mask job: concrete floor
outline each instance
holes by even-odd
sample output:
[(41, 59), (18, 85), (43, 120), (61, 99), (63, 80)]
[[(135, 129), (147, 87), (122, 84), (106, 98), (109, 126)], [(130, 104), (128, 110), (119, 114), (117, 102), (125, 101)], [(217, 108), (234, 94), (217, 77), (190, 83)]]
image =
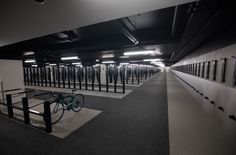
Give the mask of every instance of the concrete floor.
[(172, 73), (158, 73), (151, 79), (145, 82), (142, 86), (138, 87), (126, 96), (122, 98), (111, 98), (95, 96), (86, 96), (86, 108), (94, 109), (103, 112), (96, 117), (73, 132), (68, 136), (62, 139), (43, 133), (2, 117), (0, 117), (0, 137), (3, 142), (0, 146), (0, 155), (17, 154), (23, 154), (28, 155), (36, 154), (40, 155), (44, 154), (51, 155), (57, 154), (58, 155), (62, 154), (73, 155), (77, 154), (86, 155), (142, 155), (236, 155), (235, 142), (235, 138), (227, 135), (219, 122), (217, 122), (213, 115), (204, 109), (182, 85), (180, 81), (176, 79)]
[(176, 78), (172, 73), (167, 73), (167, 85), (169, 122), (170, 151), (171, 155), (236, 155), (235, 143), (236, 145), (234, 137), (227, 136), (224, 132), (224, 128), (216, 119), (212, 113), (205, 111), (201, 104), (197, 102), (194, 98), (182, 85)]

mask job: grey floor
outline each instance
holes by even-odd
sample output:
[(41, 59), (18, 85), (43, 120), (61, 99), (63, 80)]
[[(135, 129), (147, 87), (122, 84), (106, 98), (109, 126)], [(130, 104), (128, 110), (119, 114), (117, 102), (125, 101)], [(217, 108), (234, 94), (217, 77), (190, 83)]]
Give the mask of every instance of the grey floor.
[(7, 119), (0, 116), (0, 155), (19, 154), (30, 155), (34, 154), (39, 155), (54, 155), (58, 154), (75, 155), (140, 155), (229, 155), (236, 155), (235, 143), (235, 139), (224, 134), (223, 127), (215, 120), (213, 115), (202, 108), (200, 103), (195, 100), (175, 77), (170, 73), (159, 73), (151, 79), (145, 82), (142, 86), (138, 87), (122, 99), (98, 97), (99, 96), (86, 96), (86, 108), (96, 109), (102, 111), (102, 113), (63, 139), (52, 136)]
[(171, 73), (167, 73), (168, 110), (169, 114), (169, 126), (170, 148), (170, 154), (173, 155), (236, 155), (236, 149), (235, 147), (236, 143), (235, 137), (229, 136), (225, 133), (224, 128), (220, 122), (215, 118), (213, 114), (208, 111), (204, 110), (203, 106), (197, 101), (190, 94), (183, 86), (177, 78)]
[(96, 109), (102, 111), (102, 113), (65, 138), (61, 139), (52, 136), (7, 119), (3, 117), (0, 117), (0, 137), (1, 141), (0, 150), (0, 155), (17, 154), (31, 155), (33, 154), (40, 155), (44, 154), (51, 155), (59, 154), (99, 155), (111, 155), (115, 154), (119, 155), (150, 155), (169, 155), (168, 120), (168, 112), (165, 73), (159, 73), (125, 97), (121, 99), (108, 98), (91, 96), (86, 96), (86, 108)]

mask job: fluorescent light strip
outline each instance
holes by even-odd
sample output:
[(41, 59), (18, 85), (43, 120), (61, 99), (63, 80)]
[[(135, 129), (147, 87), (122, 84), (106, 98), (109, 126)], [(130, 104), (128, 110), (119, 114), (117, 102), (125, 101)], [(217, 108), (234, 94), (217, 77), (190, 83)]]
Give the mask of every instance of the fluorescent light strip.
[(49, 66), (56, 66), (58, 64), (49, 64)]
[(36, 54), (32, 51), (27, 51), (29, 52), (24, 52), (24, 56), (32, 55)]
[(129, 56), (127, 55), (122, 55), (124, 56), (122, 56), (118, 57), (122, 59), (129, 58)]
[(150, 61), (161, 61), (163, 59), (144, 59), (143, 61), (145, 62)]
[(120, 63), (120, 65), (128, 65), (130, 63)]
[(81, 62), (77, 62), (75, 63), (71, 63), (74, 65), (81, 65)]
[(132, 63), (141, 62), (143, 61), (138, 60), (135, 60), (131, 61), (128, 62)]
[(103, 53), (102, 58), (113, 58), (114, 56), (114, 54), (104, 54)]
[(133, 55), (143, 55), (154, 54), (154, 50), (147, 50), (143, 51), (136, 51), (128, 52), (124, 52), (125, 57), (126, 56)]
[(24, 61), (26, 63), (33, 63), (37, 62), (33, 59), (29, 59)]
[(104, 64), (115, 63), (114, 61), (103, 61), (102, 63)]
[(74, 60), (79, 59), (78, 56), (73, 56), (69, 57), (61, 57), (61, 60)]
[(30, 65), (33, 67), (38, 67), (38, 65)]

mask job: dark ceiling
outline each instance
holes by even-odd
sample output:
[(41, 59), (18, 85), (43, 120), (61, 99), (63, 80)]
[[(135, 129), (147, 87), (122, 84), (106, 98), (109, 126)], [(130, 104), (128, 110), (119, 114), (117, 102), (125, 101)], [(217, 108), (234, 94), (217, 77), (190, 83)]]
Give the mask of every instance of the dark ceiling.
[[(212, 38), (226, 29), (230, 25), (232, 25), (232, 20), (231, 16), (234, 17), (233, 11), (226, 5), (215, 1), (200, 1), (186, 4), (140, 14), (93, 25), (71, 30), (69, 30), (13, 44), (5, 46), (0, 48), (0, 58), (7, 59), (23, 59), (35, 58), (38, 63), (59, 63), (62, 56), (79, 56), (83, 63), (93, 64), (96, 58), (102, 60), (102, 55), (106, 53), (114, 54), (115, 58), (110, 58), (107, 60), (114, 60), (117, 62), (127, 62), (133, 60), (141, 60), (145, 58), (159, 58), (163, 59), (165, 64), (169, 65), (176, 62)], [(137, 56), (126, 58), (119, 57), (126, 51), (132, 51), (143, 50), (145, 49), (155, 49), (161, 52), (157, 55)], [(27, 51), (34, 51), (36, 55), (30, 56), (24, 56), (23, 53)]]

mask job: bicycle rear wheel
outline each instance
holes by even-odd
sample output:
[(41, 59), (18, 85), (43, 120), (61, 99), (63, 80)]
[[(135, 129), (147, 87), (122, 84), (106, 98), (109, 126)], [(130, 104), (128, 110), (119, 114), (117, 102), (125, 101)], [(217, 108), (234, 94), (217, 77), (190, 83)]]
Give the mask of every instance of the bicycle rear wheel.
[(81, 94), (77, 94), (74, 98), (74, 102), (73, 100), (74, 104), (72, 108), (72, 109), (74, 112), (78, 112), (83, 108), (84, 104), (84, 96)]
[(64, 113), (64, 105), (60, 103), (56, 102), (52, 102), (50, 106), (51, 110), (51, 120), (52, 124), (57, 124), (55, 123), (59, 122), (62, 117)]

